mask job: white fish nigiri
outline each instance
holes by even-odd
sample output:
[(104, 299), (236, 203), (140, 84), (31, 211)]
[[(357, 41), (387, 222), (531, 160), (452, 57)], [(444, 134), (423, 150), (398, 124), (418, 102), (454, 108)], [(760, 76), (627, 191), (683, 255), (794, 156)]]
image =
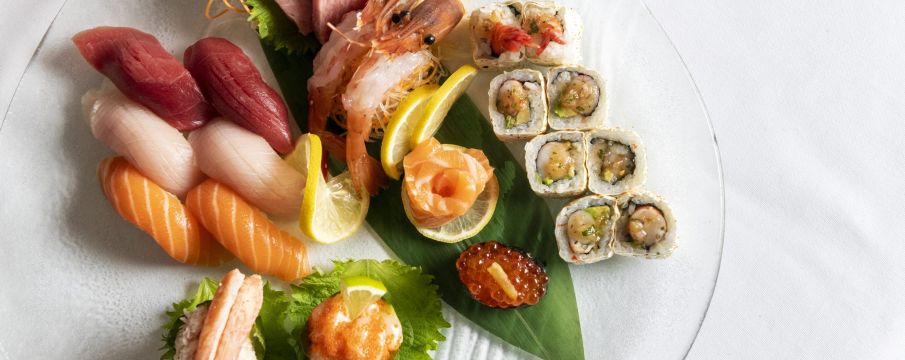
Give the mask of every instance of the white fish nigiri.
[(263, 138), (227, 120), (216, 119), (207, 125), (191, 133), (188, 138), (197, 158), (197, 162), (203, 173), (227, 185), (249, 202), (264, 211), (273, 215), (284, 216), (296, 214), (300, 208), (305, 182), (305, 176), (298, 172), (282, 159)]
[(114, 87), (106, 85), (100, 89), (88, 91), (82, 98), (83, 109), (89, 122), (92, 134), (118, 154), (124, 157), (144, 175), (169, 192), (181, 197), (203, 180), (203, 175), (196, 165), (192, 148), (183, 135), (161, 118), (143, 106), (129, 99)]

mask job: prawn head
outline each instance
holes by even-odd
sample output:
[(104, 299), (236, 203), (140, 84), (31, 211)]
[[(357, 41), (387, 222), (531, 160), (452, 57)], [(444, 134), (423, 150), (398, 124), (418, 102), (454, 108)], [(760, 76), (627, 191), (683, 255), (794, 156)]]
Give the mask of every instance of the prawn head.
[[(376, 51), (385, 53), (396, 54), (420, 50), (428, 47), (445, 37), (463, 18), (465, 9), (460, 0), (371, 0), (363, 12), (359, 24), (371, 22), (375, 27), (371, 44)], [(379, 10), (375, 7), (383, 5)], [(374, 8), (368, 9), (372, 4)]]

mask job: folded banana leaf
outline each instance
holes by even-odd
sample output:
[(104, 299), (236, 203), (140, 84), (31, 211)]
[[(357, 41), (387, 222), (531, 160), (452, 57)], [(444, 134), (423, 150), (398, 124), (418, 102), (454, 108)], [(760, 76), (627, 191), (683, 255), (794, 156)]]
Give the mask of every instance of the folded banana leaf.
[[(500, 196), (492, 221), (475, 237), (456, 244), (445, 244), (425, 238), (418, 233), (405, 217), (400, 195), (400, 183), (396, 182), (372, 199), (367, 222), (402, 262), (423, 267), (424, 271), (434, 276), (443, 300), (461, 314), (504, 341), (539, 357), (547, 359), (584, 359), (582, 338), (572, 280), (567, 264), (559, 258), (554, 236), (554, 225), (546, 203), (531, 191), (525, 172), (504, 144), (495, 137), (489, 124), (468, 96), (464, 96), (455, 103), (436, 137), (443, 143), (449, 143), (483, 150), (494, 168), (500, 184)], [(455, 261), (460, 253), (471, 244), (493, 240), (527, 251), (544, 264), (549, 277), (548, 292), (541, 302), (534, 306), (505, 310), (489, 308), (472, 299), (458, 278)], [(306, 83), (312, 72), (313, 54), (288, 54), (274, 49), (265, 42), (262, 45), (290, 109), (302, 130), (306, 130), (307, 108)]]

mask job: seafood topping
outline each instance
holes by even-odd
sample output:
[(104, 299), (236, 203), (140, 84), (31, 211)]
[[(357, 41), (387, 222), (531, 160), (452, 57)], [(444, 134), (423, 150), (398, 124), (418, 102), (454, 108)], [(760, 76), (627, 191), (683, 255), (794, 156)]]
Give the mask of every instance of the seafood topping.
[(557, 181), (570, 179), (576, 175), (576, 162), (574, 154), (575, 149), (572, 143), (567, 141), (553, 141), (545, 144), (540, 148), (537, 158), (537, 168), (542, 181), (545, 185), (549, 185)]
[(559, 74), (557, 81), (561, 83), (559, 95), (554, 108), (554, 113), (561, 118), (576, 116), (590, 116), (595, 110), (599, 101), (600, 94), (600, 90), (595, 80), (590, 76), (583, 74), (572, 72), (564, 72)]
[(376, 50), (383, 53), (398, 54), (424, 49), (443, 38), (457, 25), (464, 15), (464, 7), (459, 0), (373, 0), (366, 3), (358, 22), (358, 28), (362, 28), (366, 24), (372, 24), (376, 27), (370, 45)]
[(648, 249), (659, 242), (665, 237), (667, 230), (667, 222), (662, 212), (656, 207), (652, 205), (641, 205), (636, 207), (634, 211), (629, 217), (627, 224), (627, 231), (633, 242), (637, 245)]
[(413, 219), (418, 227), (435, 228), (443, 225), (466, 213), (484, 189), (493, 172), (488, 160), (482, 151), (474, 149), (467, 149), (441, 144), (433, 138), (420, 144), (402, 160), (405, 174), (403, 187), (410, 201)]
[(498, 56), (506, 52), (519, 52), (523, 46), (532, 46), (532, 38), (522, 29), (516, 26), (504, 25), (500, 23), (496, 23), (492, 29), (490, 43), (493, 56)]
[(392, 306), (382, 300), (378, 300), (366, 307), (361, 315), (353, 319), (347, 314), (342, 297), (338, 294), (328, 299), (316, 307), (308, 320), (307, 329), (307, 334), (310, 344), (308, 349), (311, 359), (344, 359), (348, 360), (367, 359), (392, 359), (401, 346), (403, 339), (402, 325)]
[(611, 213), (612, 209), (606, 205), (595, 206), (574, 212), (569, 216), (567, 224), (567, 232), (570, 242), (570, 247), (574, 252), (587, 254), (597, 247), (600, 240), (605, 230), (605, 222)]
[(474, 299), (487, 306), (497, 308), (511, 308), (527, 305), (533, 305), (538, 303), (546, 293), (548, 277), (543, 267), (539, 264), (528, 254), (520, 250), (514, 249), (495, 241), (473, 244), (461, 254), (456, 262), (456, 267), (459, 273), (459, 278)]
[(564, 31), (563, 26), (559, 19), (556, 17), (556, 13), (545, 12), (525, 22), (524, 27), (527, 33), (535, 37), (539, 38), (539, 45), (534, 45), (538, 48), (535, 52), (535, 56), (539, 56), (547, 47), (551, 42), (555, 42), (559, 44), (566, 44), (564, 37)]
[(605, 181), (611, 184), (614, 184), (634, 172), (635, 166), (634, 158), (635, 154), (628, 145), (610, 140), (602, 141), (597, 154), (600, 158), (602, 162), (600, 172), (600, 177)]
[[(496, 104), (497, 108), (505, 117), (505, 127), (508, 129), (520, 125), (526, 124), (530, 118), (530, 114), (528, 92), (526, 88), (528, 85), (516, 80), (507, 80), (501, 85), (499, 90)], [(529, 84), (537, 86), (533, 82)]]

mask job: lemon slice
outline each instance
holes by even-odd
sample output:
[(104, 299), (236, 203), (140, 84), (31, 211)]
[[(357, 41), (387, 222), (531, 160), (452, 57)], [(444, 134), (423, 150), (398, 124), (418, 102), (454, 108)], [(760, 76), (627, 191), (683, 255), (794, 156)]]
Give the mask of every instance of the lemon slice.
[(292, 166), (306, 174), (306, 181), (299, 219), (299, 226), (302, 232), (313, 240), (322, 243), (332, 243), (346, 238), (355, 233), (364, 222), (368, 210), (370, 197), (366, 196), (362, 197), (358, 195), (368, 193), (363, 191), (356, 191), (353, 187), (349, 173), (345, 172), (326, 181), (321, 175), (320, 166), (322, 158), (322, 149), (319, 137), (312, 134), (305, 134), (300, 137), (294, 150), (286, 159)]
[(420, 143), (429, 139), (437, 132), (454, 102), (466, 91), (477, 73), (477, 69), (469, 65), (463, 65), (452, 74), (440, 87), (427, 104), (421, 119), (414, 131), (411, 138), (411, 146), (414, 147)]
[(387, 291), (386, 287), (379, 281), (363, 276), (353, 276), (341, 280), (341, 295), (348, 314), (353, 319), (359, 317), (367, 307), (381, 298)]
[(425, 85), (409, 93), (396, 109), (386, 128), (381, 146), (381, 162), (384, 170), (389, 177), (397, 180), (401, 177), (400, 165), (404, 156), (410, 152), (413, 147), (410, 140), (416, 126), (422, 117), (424, 106), (439, 87), (435, 85)]
[(426, 237), (440, 242), (449, 243), (455, 243), (475, 236), (489, 223), (493, 216), (499, 196), (499, 184), (495, 174), (488, 181), (483, 192), (478, 197), (470, 209), (464, 214), (450, 222), (435, 228), (426, 228), (417, 226), (411, 213), (409, 195), (403, 190), (401, 194), (403, 206), (407, 217), (419, 233)]

